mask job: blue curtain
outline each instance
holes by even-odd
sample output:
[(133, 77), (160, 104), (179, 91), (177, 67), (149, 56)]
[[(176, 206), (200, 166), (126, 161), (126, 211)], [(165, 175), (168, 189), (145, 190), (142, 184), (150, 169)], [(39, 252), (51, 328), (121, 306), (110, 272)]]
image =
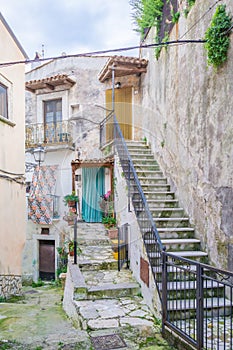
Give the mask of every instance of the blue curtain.
[(104, 194), (104, 167), (99, 167), (97, 168), (82, 168), (82, 219), (87, 222), (102, 222), (102, 214), (99, 206), (100, 200), (100, 196)]

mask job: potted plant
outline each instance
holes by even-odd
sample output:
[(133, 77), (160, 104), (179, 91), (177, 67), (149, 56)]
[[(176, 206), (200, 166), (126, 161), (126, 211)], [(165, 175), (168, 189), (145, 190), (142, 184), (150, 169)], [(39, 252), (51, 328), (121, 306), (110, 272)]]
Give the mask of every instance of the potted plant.
[(114, 239), (118, 238), (118, 230), (116, 226), (116, 224), (117, 222), (115, 217), (111, 215), (107, 215), (102, 218), (102, 222), (107, 229), (108, 230), (108, 234), (110, 239)]
[(68, 195), (64, 196), (64, 201), (65, 205), (69, 206), (70, 207), (74, 207), (78, 201), (78, 197), (75, 192), (76, 191), (72, 191), (72, 193), (70, 194), (66, 194)]
[(68, 214), (64, 214), (66, 215), (62, 218), (66, 221), (67, 221), (67, 222), (69, 226), (74, 225), (74, 221), (77, 216), (76, 208), (74, 207), (69, 207), (69, 211)]
[[(69, 254), (70, 256), (74, 256), (74, 240), (69, 240), (68, 242), (67, 240)], [(76, 243), (76, 252), (78, 256), (80, 255), (82, 251), (80, 247), (77, 245), (77, 241)]]

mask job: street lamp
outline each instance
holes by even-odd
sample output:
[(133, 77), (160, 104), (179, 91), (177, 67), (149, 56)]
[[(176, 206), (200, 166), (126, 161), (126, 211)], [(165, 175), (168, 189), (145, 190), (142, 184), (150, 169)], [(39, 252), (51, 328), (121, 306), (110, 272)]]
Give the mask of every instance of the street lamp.
[(45, 151), (44, 146), (43, 148), (40, 144), (38, 147), (33, 150), (33, 153), (35, 161), (39, 164), (39, 168), (40, 167), (40, 163), (43, 162), (44, 162), (45, 156)]

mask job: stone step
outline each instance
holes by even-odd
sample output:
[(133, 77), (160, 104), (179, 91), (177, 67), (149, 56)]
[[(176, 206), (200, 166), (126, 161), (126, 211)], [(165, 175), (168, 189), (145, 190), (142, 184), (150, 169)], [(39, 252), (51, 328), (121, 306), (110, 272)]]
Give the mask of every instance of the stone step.
[(87, 299), (93, 299), (91, 300), (98, 299), (121, 298), (124, 297), (135, 296), (139, 294), (140, 292), (140, 288), (138, 284), (136, 283), (120, 283), (116, 284), (107, 284), (89, 287), (87, 294)]
[(159, 234), (162, 239), (170, 238), (174, 239), (175, 238), (190, 238), (194, 237), (195, 230), (191, 227), (172, 227), (174, 228), (165, 227), (163, 228), (157, 228)]
[[(166, 251), (169, 252), (177, 251), (177, 250), (181, 251), (198, 250), (200, 247), (200, 240), (193, 238), (187, 239), (161, 239), (162, 244), (166, 247)], [(152, 240), (146, 240), (144, 241), (147, 246), (147, 251), (153, 251), (154, 247), (155, 243), (156, 244), (155, 240), (151, 239)]]
[[(145, 197), (146, 195), (146, 199), (151, 200), (156, 199), (154, 200), (170, 199), (174, 199), (175, 195), (174, 196), (174, 192), (170, 191), (151, 191), (145, 190), (144, 192), (143, 190)], [(132, 193), (132, 196), (134, 196), (134, 193)], [(135, 196), (137, 196), (137, 193), (135, 193)]]
[[(163, 218), (159, 217), (158, 218), (154, 218), (155, 223), (157, 228), (163, 228), (183, 227), (189, 227), (189, 218), (185, 217), (164, 218)], [(139, 221), (144, 219), (140, 219), (139, 217)]]
[[(182, 257), (187, 258), (191, 260), (195, 260), (203, 262), (206, 262), (206, 257), (207, 259), (208, 254), (202, 251), (198, 250), (199, 251), (173, 251), (172, 254), (179, 257), (179, 256)], [(152, 259), (160, 259), (160, 254), (155, 252), (148, 252), (148, 256)], [(155, 265), (157, 264), (152, 264)]]
[(137, 162), (143, 160), (153, 160), (154, 162), (154, 158), (153, 154), (149, 153), (138, 153), (138, 154), (130, 152), (130, 155), (133, 161), (136, 160)]
[(143, 184), (159, 184), (161, 183), (166, 185), (167, 183), (167, 178), (163, 177), (159, 176), (161, 177), (155, 176), (157, 177), (153, 176), (138, 176), (138, 178), (142, 185)]
[(137, 166), (144, 167), (147, 169), (151, 166), (157, 166), (157, 169), (155, 170), (159, 170), (157, 161), (154, 160), (154, 158), (148, 159), (146, 157), (142, 158), (133, 159), (133, 162), (134, 166), (139, 167)]
[(141, 177), (143, 178), (152, 177), (156, 179), (157, 178), (164, 178), (163, 175), (162, 171), (160, 170), (150, 170), (144, 169), (144, 167), (142, 168), (138, 168), (135, 164), (135, 168), (137, 172), (137, 174), (139, 178)]
[(170, 185), (165, 183), (148, 183), (144, 184), (146, 183), (141, 183), (141, 188), (142, 186), (143, 191), (148, 192), (152, 192), (156, 191), (154, 192), (163, 191), (168, 191), (169, 193), (170, 189)]
[(136, 149), (150, 150), (150, 148), (145, 145), (147, 144), (142, 142), (136, 141), (126, 141), (127, 146), (128, 150), (138, 150)]
[(165, 208), (152, 208), (149, 206), (151, 212), (153, 217), (156, 218), (160, 218), (158, 217), (165, 218), (169, 218), (185, 217), (184, 209), (182, 208), (176, 207), (178, 208), (169, 208), (171, 207)]
[[(197, 303), (196, 299), (183, 299), (173, 301), (175, 300), (168, 301), (167, 309), (171, 318), (176, 319), (182, 319), (187, 318), (187, 313), (190, 319), (196, 315)], [(232, 305), (230, 301), (224, 298), (220, 298), (216, 297), (217, 298), (204, 298), (203, 303), (206, 317), (214, 315), (213, 313), (217, 312), (218, 316), (230, 316), (232, 311)], [(189, 311), (193, 311), (192, 313)]]
[(146, 153), (152, 154), (151, 149), (147, 147), (142, 146), (136, 147), (135, 145), (133, 146), (127, 146), (129, 151), (130, 155), (132, 154), (136, 155), (144, 153), (148, 154)]
[(154, 164), (145, 164), (145, 163), (143, 164), (138, 162), (134, 162), (134, 167), (138, 174), (138, 172), (144, 172), (142, 173), (153, 171), (159, 172), (161, 171), (159, 166), (155, 161)]
[(159, 200), (153, 199), (147, 199), (147, 202), (149, 206), (149, 208), (153, 209), (154, 208), (174, 208), (178, 207), (179, 202), (178, 201), (177, 199), (157, 199)]
[[(190, 290), (195, 290), (195, 293), (197, 288), (197, 284), (196, 280), (186, 280), (184, 281), (178, 281), (168, 282), (167, 285), (167, 290), (168, 292), (172, 291), (176, 291), (177, 292), (181, 290), (187, 291), (187, 289)], [(208, 280), (204, 283), (206, 284), (202, 287), (205, 289), (212, 289), (216, 288), (217, 290), (217, 291), (224, 288), (224, 286), (223, 285), (219, 285), (219, 283), (215, 281)], [(161, 291), (162, 289), (162, 282), (161, 284), (160, 282), (158, 286)]]

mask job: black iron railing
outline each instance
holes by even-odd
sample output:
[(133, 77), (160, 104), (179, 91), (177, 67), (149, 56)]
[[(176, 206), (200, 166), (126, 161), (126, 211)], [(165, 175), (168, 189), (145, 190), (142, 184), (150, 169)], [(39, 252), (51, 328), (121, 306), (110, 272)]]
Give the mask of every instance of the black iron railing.
[(169, 329), (177, 334), (196, 349), (201, 350), (233, 350), (233, 273), (215, 268), (190, 259), (186, 259), (165, 251), (155, 225), (134, 167), (124, 139), (118, 123), (114, 115), (114, 137), (115, 145), (127, 183), (128, 189), (128, 210), (130, 211), (132, 202), (137, 218), (147, 251), (148, 257), (155, 280), (156, 286), (161, 300), (163, 332), (165, 335), (165, 329)]
[(215, 268), (211, 266), (177, 256), (163, 251), (163, 271), (161, 287), (162, 292), (163, 320), (163, 325), (174, 331), (198, 350), (204, 349), (219, 350), (228, 350), (233, 349), (233, 273)]
[(108, 115), (103, 120), (100, 124), (100, 148), (101, 148), (106, 145), (113, 141), (114, 137), (114, 116), (113, 111), (106, 110), (107, 113), (108, 111)]
[(129, 224), (127, 223), (118, 228), (118, 271), (120, 271), (123, 265), (126, 264), (126, 267), (129, 268), (128, 246), (128, 234)]
[(137, 217), (139, 226), (144, 240), (150, 243), (145, 245), (146, 247), (150, 247), (150, 262), (153, 267), (153, 274), (156, 284), (159, 295), (162, 301), (161, 294), (161, 289), (157, 286), (159, 286), (157, 275), (161, 275), (162, 256), (161, 253), (164, 249), (152, 216), (150, 211), (144, 194), (141, 186), (130, 155), (125, 141), (118, 123), (114, 115), (114, 141), (120, 161), (122, 168), (124, 172), (127, 183), (128, 189), (128, 210), (130, 211), (130, 207), (131, 199)]

